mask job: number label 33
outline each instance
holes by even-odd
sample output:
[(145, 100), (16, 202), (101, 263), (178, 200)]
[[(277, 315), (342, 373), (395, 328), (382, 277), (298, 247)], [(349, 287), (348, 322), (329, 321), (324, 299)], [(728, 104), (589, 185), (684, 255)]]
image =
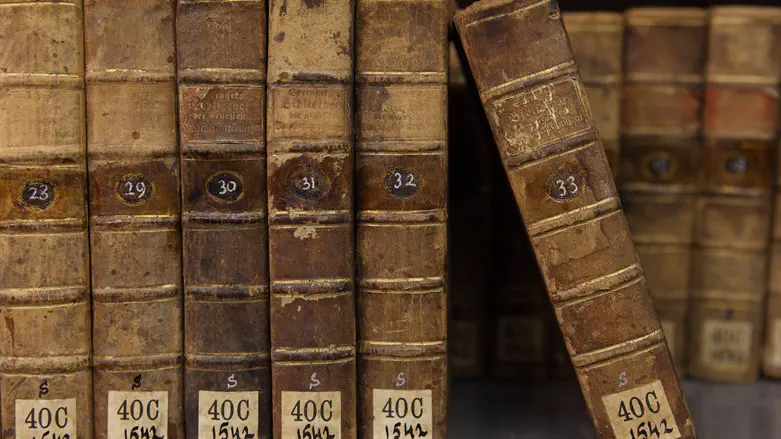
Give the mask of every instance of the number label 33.
[(549, 197), (555, 201), (563, 202), (572, 200), (580, 196), (585, 190), (585, 181), (580, 172), (570, 169), (562, 169), (549, 178), (547, 182), (547, 193)]

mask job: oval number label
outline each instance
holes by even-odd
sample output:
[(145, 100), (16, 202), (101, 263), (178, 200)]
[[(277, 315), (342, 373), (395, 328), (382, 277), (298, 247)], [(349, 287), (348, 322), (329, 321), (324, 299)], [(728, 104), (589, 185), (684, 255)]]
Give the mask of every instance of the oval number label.
[(153, 197), (154, 193), (154, 185), (142, 174), (135, 173), (122, 176), (117, 182), (115, 186), (115, 195), (124, 203), (130, 205), (136, 205), (144, 203)]
[(556, 201), (568, 201), (577, 198), (584, 190), (584, 179), (578, 172), (568, 169), (563, 169), (558, 172), (548, 179), (547, 192), (549, 197)]
[(402, 198), (407, 198), (415, 195), (418, 191), (419, 182), (416, 175), (411, 172), (399, 169), (388, 172), (384, 179), (384, 184), (387, 192), (395, 197)]
[(291, 172), (288, 183), (289, 190), (298, 197), (310, 201), (316, 201), (325, 197), (330, 189), (331, 182), (329, 177), (316, 166), (303, 166)]
[(733, 174), (747, 174), (749, 166), (748, 159), (745, 155), (739, 154), (741, 155), (735, 155), (728, 158), (725, 163), (725, 169), (729, 172)]
[(20, 197), (20, 201), (23, 207), (32, 208), (36, 208), (41, 210), (45, 210), (52, 205), (55, 199), (55, 190), (53, 185), (49, 182), (37, 180), (39, 181), (29, 181), (25, 182), (21, 189)]
[(216, 201), (230, 203), (238, 200), (243, 197), (245, 190), (242, 176), (238, 173), (231, 171), (220, 171), (210, 176), (206, 183), (206, 190), (210, 197)]

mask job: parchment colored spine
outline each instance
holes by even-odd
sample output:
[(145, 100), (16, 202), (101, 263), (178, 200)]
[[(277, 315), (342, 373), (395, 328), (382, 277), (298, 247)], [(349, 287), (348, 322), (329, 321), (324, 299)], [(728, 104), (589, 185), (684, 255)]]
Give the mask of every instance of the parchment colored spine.
[(0, 330), (0, 426), (4, 437), (11, 439), (24, 436), (15, 428), (25, 420), (16, 418), (16, 413), (23, 400), (31, 400), (30, 409), (43, 401), (76, 399), (65, 429), (56, 429), (57, 434), (68, 432), (82, 438), (91, 438), (92, 429), (90, 353), (91, 349), (88, 235), (87, 231), (83, 24), (82, 1), (45, 2), (0, 0), (0, 32), (3, 48), (0, 52), (0, 191), (0, 293), (0, 314), (4, 322)]
[(620, 156), (621, 100), (623, 77), (624, 19), (623, 13), (598, 11), (600, 12), (570, 12), (563, 15), (564, 22), (571, 42), (580, 74), (585, 85), (597, 127), (614, 175), (618, 175)]
[(306, 427), (294, 413), (293, 402), (302, 407), (317, 394), (318, 408), (330, 403), (331, 410), (324, 415), (320, 411), (312, 424), (319, 434), (331, 434), (345, 438), (356, 438), (356, 401), (353, 184), (353, 58), (354, 2), (350, 0), (271, 0), (269, 6), (268, 86), (267, 119), (270, 300), (273, 421), (273, 437), (286, 439), (305, 434)]
[(624, 210), (655, 306), (679, 372), (685, 370), (689, 328), (688, 315), (691, 292), (692, 253), (697, 200), (697, 174), (700, 166), (703, 88), (705, 63), (707, 52), (707, 10), (692, 8), (638, 8), (627, 11), (627, 37), (625, 47), (626, 81), (623, 104), (623, 142), (622, 163), (619, 175)]
[(691, 314), (690, 372), (693, 377), (723, 381), (754, 381), (759, 377), (765, 313), (763, 309), (767, 295), (768, 255), (772, 216), (772, 202), (781, 66), (778, 60), (781, 55), (781, 9), (768, 7), (713, 7), (711, 11), (703, 118), (703, 147), (700, 162), (700, 192), (697, 207)]
[[(213, 433), (209, 426), (227, 422), (228, 431), (246, 432), (260, 439), (271, 438), (271, 393), (268, 320), (269, 308), (265, 134), (267, 17), (265, 0), (234, 1), (216, 0), (178, 0), (176, 30), (179, 93), (179, 129), (182, 169), (185, 373), (184, 384), (184, 409), (187, 438), (212, 438)], [(234, 410), (216, 414), (202, 413), (199, 408), (211, 408), (215, 402), (221, 410), (224, 404), (234, 405)], [(254, 392), (257, 396), (257, 405), (243, 393), (237, 401), (230, 400), (236, 392)], [(247, 403), (239, 414), (238, 409), (243, 400)]]
[[(109, 430), (109, 426), (119, 418), (118, 408), (109, 406), (109, 392), (166, 392), (168, 425), (158, 417), (158, 435), (166, 429), (166, 437), (184, 438), (182, 407), (183, 363), (180, 176), (176, 118), (175, 0), (86, 0), (85, 15), (88, 141), (93, 303), (93, 338), (95, 434), (98, 438), (123, 437), (123, 429)], [(148, 428), (153, 422), (145, 415), (135, 426)]]
[[(694, 428), (659, 320), (656, 316), (615, 188), (607, 160), (596, 129), (582, 80), (579, 76), (557, 4), (553, 1), (511, 0), (479, 1), (454, 18), (492, 129), (570, 355), (599, 438), (630, 438), (653, 422), (663, 439), (695, 438)], [(622, 416), (633, 398), (654, 409)]]
[(375, 431), (377, 411), (386, 402), (373, 400), (378, 389), (431, 392), (431, 407), (423, 408), (431, 415), (431, 425), (420, 425), (431, 437), (445, 437), (447, 406), (447, 332), (445, 278), (447, 203), (447, 2), (440, 0), (358, 0), (356, 76), (357, 80), (357, 208), (358, 306), (359, 348), (360, 436), (370, 438), (385, 437), (386, 431)]

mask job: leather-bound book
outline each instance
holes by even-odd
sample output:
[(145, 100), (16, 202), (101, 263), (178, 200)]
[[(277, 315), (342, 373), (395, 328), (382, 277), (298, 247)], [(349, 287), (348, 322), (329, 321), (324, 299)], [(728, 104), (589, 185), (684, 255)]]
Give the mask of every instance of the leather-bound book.
[[(0, 312), (4, 323), (0, 332), (0, 430), (5, 439), (48, 437), (92, 438), (92, 397), (90, 361), (91, 341), (88, 244), (86, 196), (87, 192), (83, 46), (83, 12), (81, 0), (55, 2), (21, 1), (0, 3)], [(59, 420), (41, 425), (38, 416)]]
[(143, 437), (183, 437), (182, 396), (182, 332), (179, 163), (176, 129), (176, 102), (174, 24), (175, 0), (85, 0), (85, 15), (87, 116), (90, 210), (91, 273), (93, 302), (94, 432), (98, 439), (124, 439), (136, 434)]
[(354, 267), (353, 170), (353, 58), (354, 4), (353, 0), (271, 0), (269, 7), (267, 125), (270, 298), (273, 423), (273, 438), (356, 438), (356, 393)]
[(482, 0), (455, 16), (456, 24), (529, 237), (599, 438), (630, 438), (652, 434), (661, 439), (694, 438), (694, 426), (634, 248), (609, 167), (556, 3), (552, 0)]
[(445, 273), (447, 204), (447, 84), (448, 62), (447, 0), (358, 0), (356, 18), (356, 61), (357, 101), (356, 142), (357, 244), (359, 383), (359, 436), (369, 438), (388, 438), (400, 435), (446, 438), (447, 389), (447, 366)]
[(688, 337), (688, 309), (691, 287), (692, 248), (694, 232), (700, 147), (701, 121), (705, 59), (707, 52), (707, 11), (701, 8), (632, 8), (626, 13), (627, 33), (625, 48), (625, 81), (623, 107), (622, 163), (619, 178), (624, 210), (654, 303), (677, 367), (680, 371), (684, 369)]
[(595, 12), (568, 12), (563, 15), (566, 28), (568, 33), (579, 71), (586, 88), (593, 115), (610, 165), (614, 175), (618, 174), (620, 153), (620, 122), (621, 118), (622, 62), (624, 38), (624, 15), (616, 12), (597, 11)]
[[(488, 137), (480, 103), (465, 73), (463, 64), (457, 52), (455, 42), (451, 42), (449, 60), (448, 103), (448, 180), (451, 184), (448, 193), (449, 246), (450, 252), (447, 288), (450, 301), (448, 326), (448, 362), (449, 376), (454, 379), (479, 377), (487, 371), (487, 348), (490, 299), (491, 227), (493, 198), (491, 184), (493, 155), (495, 154)], [(471, 178), (459, 178), (468, 174)]]
[[(769, 276), (768, 295), (766, 305), (767, 312), (765, 321), (764, 344), (762, 363), (762, 371), (764, 375), (775, 378), (781, 377), (781, 175), (779, 175), (779, 161), (781, 161), (781, 153), (776, 149), (776, 159), (775, 194), (773, 220), (772, 224), (769, 261)], [(779, 143), (777, 148), (781, 148), (781, 134), (778, 135)]]
[(700, 191), (697, 207), (690, 330), (689, 372), (696, 378), (726, 381), (750, 381), (759, 378), (767, 279), (768, 253), (771, 224), (773, 179), (781, 70), (781, 9), (769, 7), (713, 7), (711, 13), (703, 124), (703, 145), (700, 163)]
[(269, 356), (265, 133), (266, 5), (264, 0), (251, 0), (238, 2), (178, 0), (176, 30), (179, 94), (179, 124), (182, 176), (182, 217), (183, 239), (185, 365), (184, 409), (187, 438), (214, 439), (226, 435), (243, 438), (271, 438), (271, 390)]

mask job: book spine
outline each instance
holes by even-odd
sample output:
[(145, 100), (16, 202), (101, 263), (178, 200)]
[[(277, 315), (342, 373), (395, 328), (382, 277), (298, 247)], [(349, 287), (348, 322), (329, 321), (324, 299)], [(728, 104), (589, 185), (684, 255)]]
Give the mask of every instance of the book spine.
[(353, 165), (353, 39), (355, 2), (349, 1), (272, 0), (269, 7), (267, 133), (268, 165), (267, 181), (269, 224), (270, 301), (273, 421), (273, 438), (325, 437), (356, 438), (356, 382), (355, 343)]
[(698, 378), (728, 381), (751, 381), (759, 377), (764, 314), (764, 302), (767, 291), (767, 267), (772, 209), (772, 194), (779, 96), (781, 42), (777, 37), (781, 28), (781, 9), (768, 7), (713, 7), (711, 13), (703, 124), (703, 146), (700, 171), (701, 192), (698, 200), (695, 239), (695, 259), (693, 271), (693, 299), (691, 315), (690, 373)]
[[(91, 335), (86, 195), (87, 191), (83, 45), (83, 10), (81, 0), (58, 2), (21, 1), (0, 3), (0, 34), (3, 42), (0, 57), (0, 179), (0, 280), (0, 313), (4, 320), (0, 334), (0, 430), (7, 439), (38, 437), (42, 434), (90, 439), (92, 434), (92, 380), (90, 368)], [(58, 421), (44, 428), (25, 422), (42, 414), (55, 416)]]
[(162, 437), (183, 437), (182, 394), (183, 380), (180, 227), (180, 188), (176, 119), (174, 0), (85, 0), (86, 79), (88, 151), (93, 301), (94, 432), (98, 439), (123, 439), (134, 434)]
[(361, 437), (380, 438), (392, 437), (395, 429), (414, 431), (415, 436), (446, 437), (447, 389), (447, 336), (445, 278), (447, 202), (447, 85), (448, 61), (447, 4), (445, 0), (358, 0), (356, 72), (357, 80), (357, 222), (359, 365), (359, 428)]
[(781, 158), (781, 134), (779, 134), (776, 155), (776, 162), (775, 189), (773, 220), (771, 227), (771, 235), (769, 263), (768, 294), (766, 305), (766, 313), (762, 367), (762, 371), (765, 376), (776, 378), (781, 377), (781, 176), (779, 162)]
[(456, 23), (491, 126), (550, 297), (599, 438), (623, 438), (642, 435), (649, 427), (658, 430), (660, 439), (694, 438), (694, 426), (634, 249), (603, 147), (599, 140), (583, 84), (579, 76), (556, 1), (492, 0), (478, 2), (456, 16)]
[[(446, 283), (450, 302), (448, 328), (448, 360), (449, 376), (455, 379), (480, 377), (486, 372), (487, 340), (490, 278), (492, 198), (491, 183), (492, 153), (480, 105), (475, 93), (472, 92), (454, 42), (450, 42), (448, 104), (448, 180), (451, 184), (448, 193), (449, 234), (453, 243), (450, 247), (449, 275)], [(472, 178), (452, 178), (470, 174)]]
[(609, 12), (570, 12), (562, 15), (570, 39), (580, 74), (585, 86), (592, 111), (613, 175), (618, 175), (620, 155), (621, 101), (623, 74), (624, 17), (621, 13)]
[(265, 122), (266, 35), (266, 4), (264, 0), (250, 0), (238, 2), (178, 0), (176, 21), (179, 94), (179, 132), (181, 144), (185, 367), (184, 410), (187, 437), (206, 439), (218, 437), (224, 432), (241, 437), (271, 438), (271, 395), (268, 317), (269, 313), (267, 260)]
[(691, 274), (700, 148), (701, 121), (705, 60), (707, 53), (707, 10), (686, 8), (638, 8), (627, 11), (626, 66), (626, 80), (623, 105), (623, 159), (620, 175), (620, 188), (624, 209), (635, 246), (660, 320), (677, 367), (681, 371), (685, 369), (688, 338), (688, 306), (691, 295)]

